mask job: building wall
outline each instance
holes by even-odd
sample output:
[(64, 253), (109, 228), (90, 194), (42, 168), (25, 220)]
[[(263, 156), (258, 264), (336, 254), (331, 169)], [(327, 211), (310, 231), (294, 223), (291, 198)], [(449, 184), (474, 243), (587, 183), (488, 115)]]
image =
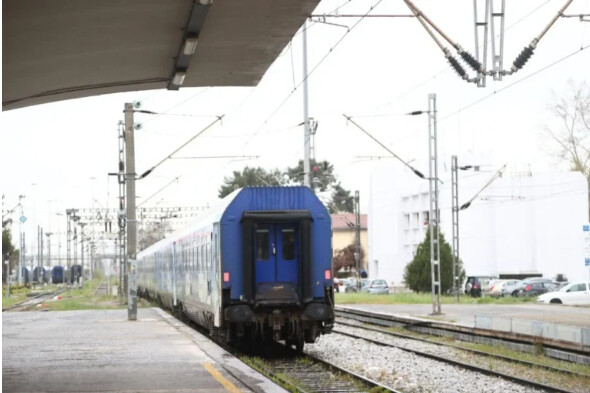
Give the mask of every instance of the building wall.
[[(459, 212), (459, 250), (467, 275), (497, 275), (506, 273), (519, 274), (540, 273), (546, 277), (553, 278), (559, 273), (565, 274), (570, 281), (588, 277), (588, 268), (584, 268), (582, 228), (588, 217), (587, 184), (583, 174), (576, 172), (536, 174), (532, 176), (505, 176), (496, 180), (465, 210)], [(412, 174), (389, 168), (380, 168), (372, 174), (369, 201), (369, 277), (380, 277), (399, 286), (403, 280), (404, 267), (411, 260), (418, 244), (423, 241), (427, 228), (424, 224), (428, 216), (428, 183)], [(463, 204), (477, 193), (494, 173), (483, 173), (461, 172), (459, 176), (459, 205)], [(440, 176), (447, 176), (440, 188), (441, 229), (446, 241), (452, 244), (450, 172)]]
[[(337, 250), (342, 249), (351, 244), (355, 244), (355, 232), (354, 228), (349, 230), (334, 230), (332, 240), (333, 251), (333, 255), (336, 255)], [(367, 267), (368, 253), (368, 238), (367, 229), (361, 229), (360, 233), (361, 235), (361, 246), (364, 251), (364, 256), (362, 260), (362, 265), (365, 269)]]

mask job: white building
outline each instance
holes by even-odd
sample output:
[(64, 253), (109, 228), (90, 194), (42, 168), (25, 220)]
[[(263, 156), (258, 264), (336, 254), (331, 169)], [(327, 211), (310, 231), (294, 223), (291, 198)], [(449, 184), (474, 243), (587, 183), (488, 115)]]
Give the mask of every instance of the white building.
[[(459, 212), (459, 246), (460, 256), (468, 275), (541, 274), (545, 277), (555, 278), (557, 274), (565, 274), (570, 281), (589, 277), (588, 267), (584, 267), (584, 257), (582, 227), (588, 221), (588, 187), (585, 177), (579, 172), (552, 173), (511, 175), (506, 173), (497, 179), (474, 200), (470, 207)], [(372, 173), (368, 212), (369, 240), (369, 276), (383, 278), (397, 286), (402, 285), (404, 269), (407, 263), (411, 261), (418, 244), (423, 241), (427, 230), (429, 204), (428, 181), (421, 179), (409, 172), (402, 172), (397, 168), (381, 168)], [(459, 206), (468, 201), (488, 182), (495, 172), (459, 171)], [(446, 172), (444, 182), (440, 187), (439, 207), (441, 212), (441, 230), (447, 242), (452, 245), (451, 187), (450, 173)]]

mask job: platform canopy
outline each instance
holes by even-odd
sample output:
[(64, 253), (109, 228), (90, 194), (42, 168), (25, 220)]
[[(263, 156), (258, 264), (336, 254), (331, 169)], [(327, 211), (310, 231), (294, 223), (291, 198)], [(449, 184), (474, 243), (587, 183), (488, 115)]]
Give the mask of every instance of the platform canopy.
[(57, 101), (109, 93), (165, 88), (174, 90), (185, 87), (220, 86), (253, 86), (257, 84), (270, 65), (317, 5), (320, 0), (47, 0), (6, 0), (2, 2), (3, 65), (2, 106), (4, 110)]

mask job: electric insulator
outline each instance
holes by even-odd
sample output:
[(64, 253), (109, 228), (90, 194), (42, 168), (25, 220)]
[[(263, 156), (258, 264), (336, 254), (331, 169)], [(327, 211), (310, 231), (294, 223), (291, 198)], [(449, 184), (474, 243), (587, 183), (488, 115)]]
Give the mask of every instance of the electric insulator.
[(521, 52), (516, 59), (513, 64), (513, 69), (514, 67), (515, 71), (521, 69), (526, 63), (534, 53), (534, 51), (530, 46), (526, 46)]
[(465, 78), (466, 76), (466, 72), (464, 69), (456, 59), (452, 56), (448, 56), (447, 58), (451, 66), (457, 73), (461, 78)]
[(465, 51), (464, 51), (460, 53), (460, 55), (465, 62), (474, 70), (477, 72), (479, 72), (481, 68), (482, 70), (482, 64), (478, 61), (469, 53)]

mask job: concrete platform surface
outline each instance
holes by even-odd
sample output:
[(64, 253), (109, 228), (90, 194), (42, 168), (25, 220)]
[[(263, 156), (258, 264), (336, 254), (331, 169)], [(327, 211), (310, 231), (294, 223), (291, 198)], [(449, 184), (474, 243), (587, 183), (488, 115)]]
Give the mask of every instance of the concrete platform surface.
[(443, 315), (432, 315), (432, 304), (381, 305), (375, 304), (366, 305), (354, 304), (337, 304), (337, 306), (390, 314), (396, 314), (428, 319), (432, 319), (454, 323), (474, 328), (476, 315), (527, 320), (583, 327), (590, 327), (590, 307), (577, 307), (549, 304), (523, 303), (511, 305), (485, 304), (442, 304), (441, 307)]
[(253, 370), (213, 343), (207, 338), (159, 309), (138, 309), (138, 321), (127, 321), (127, 310), (117, 310), (2, 313), (2, 392), (233, 392), (286, 392), (282, 388)]

